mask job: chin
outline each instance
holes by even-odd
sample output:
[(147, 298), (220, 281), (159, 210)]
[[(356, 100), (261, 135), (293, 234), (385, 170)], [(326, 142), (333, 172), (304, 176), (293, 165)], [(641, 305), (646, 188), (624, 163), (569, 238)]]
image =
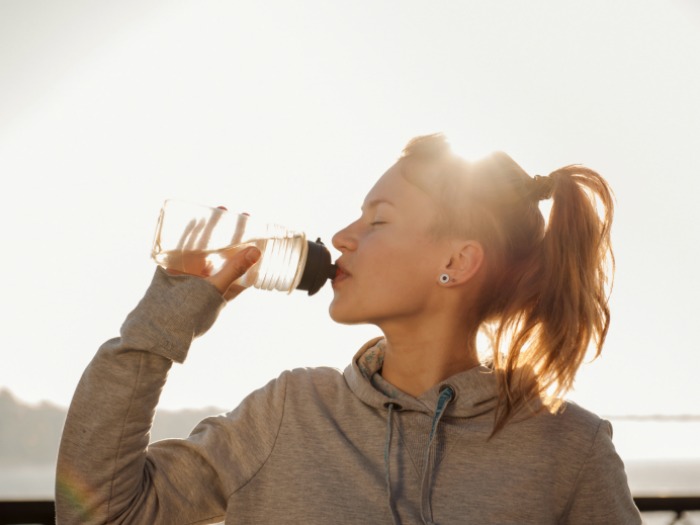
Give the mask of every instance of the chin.
[(370, 322), (365, 315), (363, 315), (358, 312), (351, 309), (345, 308), (333, 301), (329, 307), (329, 314), (332, 320), (338, 323), (350, 325), (359, 324), (366, 324)]

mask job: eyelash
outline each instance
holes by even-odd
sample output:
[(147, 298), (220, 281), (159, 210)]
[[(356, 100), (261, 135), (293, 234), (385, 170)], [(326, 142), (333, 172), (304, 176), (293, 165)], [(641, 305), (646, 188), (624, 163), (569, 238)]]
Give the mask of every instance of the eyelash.
[(384, 224), (387, 222), (385, 221), (375, 221), (370, 223), (371, 226), (375, 226), (379, 225)]

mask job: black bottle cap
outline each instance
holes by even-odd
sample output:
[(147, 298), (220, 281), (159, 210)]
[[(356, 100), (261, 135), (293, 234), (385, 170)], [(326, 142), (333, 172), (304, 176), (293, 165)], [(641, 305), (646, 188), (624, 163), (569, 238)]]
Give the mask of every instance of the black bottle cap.
[(331, 263), (331, 254), (319, 238), (315, 242), (307, 241), (308, 248), (306, 264), (299, 284), (296, 289), (308, 291), (309, 296), (314, 295), (324, 285), (327, 280), (335, 277), (336, 270), (336, 266)]

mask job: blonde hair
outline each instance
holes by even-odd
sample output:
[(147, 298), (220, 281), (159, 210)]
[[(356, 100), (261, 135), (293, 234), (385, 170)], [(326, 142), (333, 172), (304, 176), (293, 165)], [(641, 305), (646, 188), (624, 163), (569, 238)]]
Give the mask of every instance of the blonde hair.
[[(405, 178), (438, 200), (441, 211), (435, 225), (435, 233), (455, 235), (479, 241), (484, 246), (486, 275), (467, 321), (474, 330), (490, 330), (493, 347), (493, 366), (498, 375), (499, 395), (494, 434), (504, 426), (520, 407), (540, 401), (551, 410), (559, 409), (563, 395), (573, 387), (575, 375), (593, 341), (596, 358), (600, 355), (610, 322), (608, 301), (614, 267), (614, 258), (610, 241), (610, 231), (613, 214), (613, 194), (606, 181), (595, 171), (580, 165), (562, 167), (545, 177), (531, 177), (505, 153), (499, 152), (474, 162), (469, 162), (454, 155), (442, 133), (414, 138), (408, 143), (400, 160)], [(551, 211), (546, 225), (538, 201), (552, 197)]]

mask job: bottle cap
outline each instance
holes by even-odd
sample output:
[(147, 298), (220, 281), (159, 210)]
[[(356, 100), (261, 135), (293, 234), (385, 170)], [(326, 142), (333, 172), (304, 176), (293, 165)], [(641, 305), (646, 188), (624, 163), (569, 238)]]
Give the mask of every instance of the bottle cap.
[(334, 278), (337, 269), (331, 262), (331, 255), (319, 237), (315, 242), (307, 241), (308, 248), (306, 264), (300, 281), (297, 289), (308, 291), (309, 296), (314, 295), (325, 283), (329, 279)]

